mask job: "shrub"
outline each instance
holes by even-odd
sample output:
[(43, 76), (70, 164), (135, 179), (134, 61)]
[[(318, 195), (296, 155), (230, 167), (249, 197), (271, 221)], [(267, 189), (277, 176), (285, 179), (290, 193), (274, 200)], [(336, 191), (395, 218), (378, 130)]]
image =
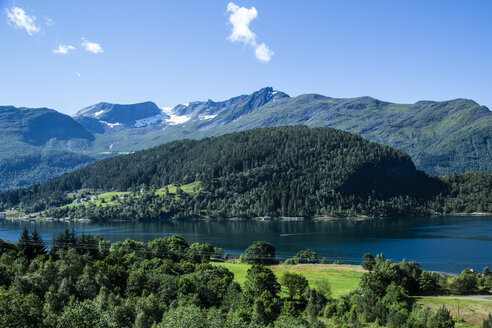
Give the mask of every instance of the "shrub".
[(449, 310), (443, 305), (430, 320), (428, 324), (429, 327), (438, 328), (453, 328), (455, 325)]
[(490, 314), (489, 313), (488, 318), (484, 319), (483, 323), (482, 324), (482, 328), (492, 328), (492, 314)]

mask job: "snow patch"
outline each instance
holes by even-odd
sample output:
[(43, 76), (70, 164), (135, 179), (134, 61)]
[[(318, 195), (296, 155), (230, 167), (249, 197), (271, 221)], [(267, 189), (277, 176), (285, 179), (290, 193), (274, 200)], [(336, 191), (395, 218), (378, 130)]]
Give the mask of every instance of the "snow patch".
[(171, 117), (165, 121), (172, 125), (177, 125), (182, 124), (188, 121), (191, 117), (186, 115), (178, 116), (180, 115), (167, 114)]
[(173, 112), (171, 107), (161, 107), (161, 110), (169, 116), (171, 118), (164, 120), (170, 125), (177, 125), (182, 124), (190, 120), (191, 116), (183, 115), (175, 115)]
[(100, 121), (100, 122), (105, 124), (111, 128), (115, 128), (113, 127), (118, 126), (120, 125), (119, 121), (118, 123), (109, 123), (104, 121)]
[(96, 117), (104, 113), (104, 110), (100, 110), (102, 111), (99, 111), (95, 113), (94, 112), (94, 117)]
[(199, 115), (198, 119), (199, 118), (201, 120), (210, 120), (216, 117), (218, 115), (216, 114), (214, 115)]
[(157, 114), (157, 115), (142, 119), (138, 120), (136, 120), (135, 124), (132, 126), (137, 127), (142, 127), (158, 123), (158, 122), (162, 121), (167, 118), (167, 116), (164, 111), (164, 113)]

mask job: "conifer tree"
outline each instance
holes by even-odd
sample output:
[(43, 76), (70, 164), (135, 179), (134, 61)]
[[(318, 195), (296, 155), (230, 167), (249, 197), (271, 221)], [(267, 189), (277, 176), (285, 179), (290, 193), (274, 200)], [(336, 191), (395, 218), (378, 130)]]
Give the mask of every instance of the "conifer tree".
[(33, 254), (34, 258), (35, 257), (39, 255), (45, 255), (47, 252), (46, 246), (40, 234), (38, 233), (36, 227), (33, 233), (32, 231), (31, 238), (31, 242)]
[(34, 256), (34, 254), (31, 243), (31, 237), (26, 226), (24, 226), (24, 228), (18, 241), (18, 247), (20, 251), (23, 255), (29, 259), (32, 259)]

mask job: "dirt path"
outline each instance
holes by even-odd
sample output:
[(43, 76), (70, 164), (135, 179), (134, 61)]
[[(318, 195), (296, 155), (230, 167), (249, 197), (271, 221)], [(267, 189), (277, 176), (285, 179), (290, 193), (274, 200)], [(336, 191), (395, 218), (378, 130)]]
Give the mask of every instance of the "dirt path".
[(425, 298), (440, 299), (446, 299), (463, 300), (482, 301), (488, 302), (492, 302), (492, 295), (470, 295), (468, 296), (441, 296), (427, 297)]

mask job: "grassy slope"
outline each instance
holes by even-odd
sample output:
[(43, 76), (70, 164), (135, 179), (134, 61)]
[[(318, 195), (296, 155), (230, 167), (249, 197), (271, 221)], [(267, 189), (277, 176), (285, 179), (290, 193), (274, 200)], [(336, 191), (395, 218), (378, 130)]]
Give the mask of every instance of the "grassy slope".
[[(308, 280), (311, 286), (316, 286), (320, 280), (327, 279), (330, 283), (334, 297), (337, 297), (350, 291), (357, 289), (361, 277), (364, 271), (361, 266), (349, 265), (321, 264), (308, 264), (304, 265), (274, 265), (270, 267), (279, 279), (284, 272), (293, 272), (303, 274)], [(249, 264), (235, 263), (228, 262), (224, 263), (213, 263), (225, 267), (235, 274), (235, 280), (241, 284), (245, 281), (247, 271), (250, 266)], [(287, 297), (287, 293), (285, 289), (282, 292), (284, 297)]]
[[(125, 191), (116, 191), (114, 192), (107, 192), (98, 194), (96, 199), (93, 203), (98, 206), (101, 205), (105, 206), (110, 205), (115, 205), (119, 202), (110, 200), (114, 196), (120, 197), (124, 193), (131, 194), (131, 192)], [(181, 185), (180, 187), (182, 191), (188, 194), (196, 194), (203, 188), (198, 180), (189, 184)], [(175, 194), (177, 190), (177, 186), (171, 184), (154, 192), (158, 195), (163, 195), (165, 192), (165, 188), (167, 187), (170, 194)], [(85, 203), (69, 204), (61, 207), (70, 207), (87, 206), (90, 202), (83, 202)], [(78, 194), (77, 198), (81, 198)], [(102, 201), (104, 198), (104, 204)]]
[[(460, 299), (459, 303), (460, 309), (460, 319), (463, 319), (457, 327), (480, 327), (483, 321), (492, 311), (492, 302), (469, 300)], [(455, 299), (427, 298), (417, 298), (417, 304), (428, 307), (432, 310), (435, 311), (444, 305), (449, 310), (454, 318), (457, 318), (458, 313), (458, 302), (459, 296)]]
[[(192, 195), (198, 193), (202, 188), (202, 187), (199, 181), (196, 181), (189, 184), (185, 184), (180, 186), (183, 192), (187, 193)], [(171, 184), (167, 186), (169, 194), (175, 194), (177, 190), (177, 186)], [(166, 187), (158, 189), (155, 193), (158, 195), (162, 195), (165, 193), (165, 189)]]

